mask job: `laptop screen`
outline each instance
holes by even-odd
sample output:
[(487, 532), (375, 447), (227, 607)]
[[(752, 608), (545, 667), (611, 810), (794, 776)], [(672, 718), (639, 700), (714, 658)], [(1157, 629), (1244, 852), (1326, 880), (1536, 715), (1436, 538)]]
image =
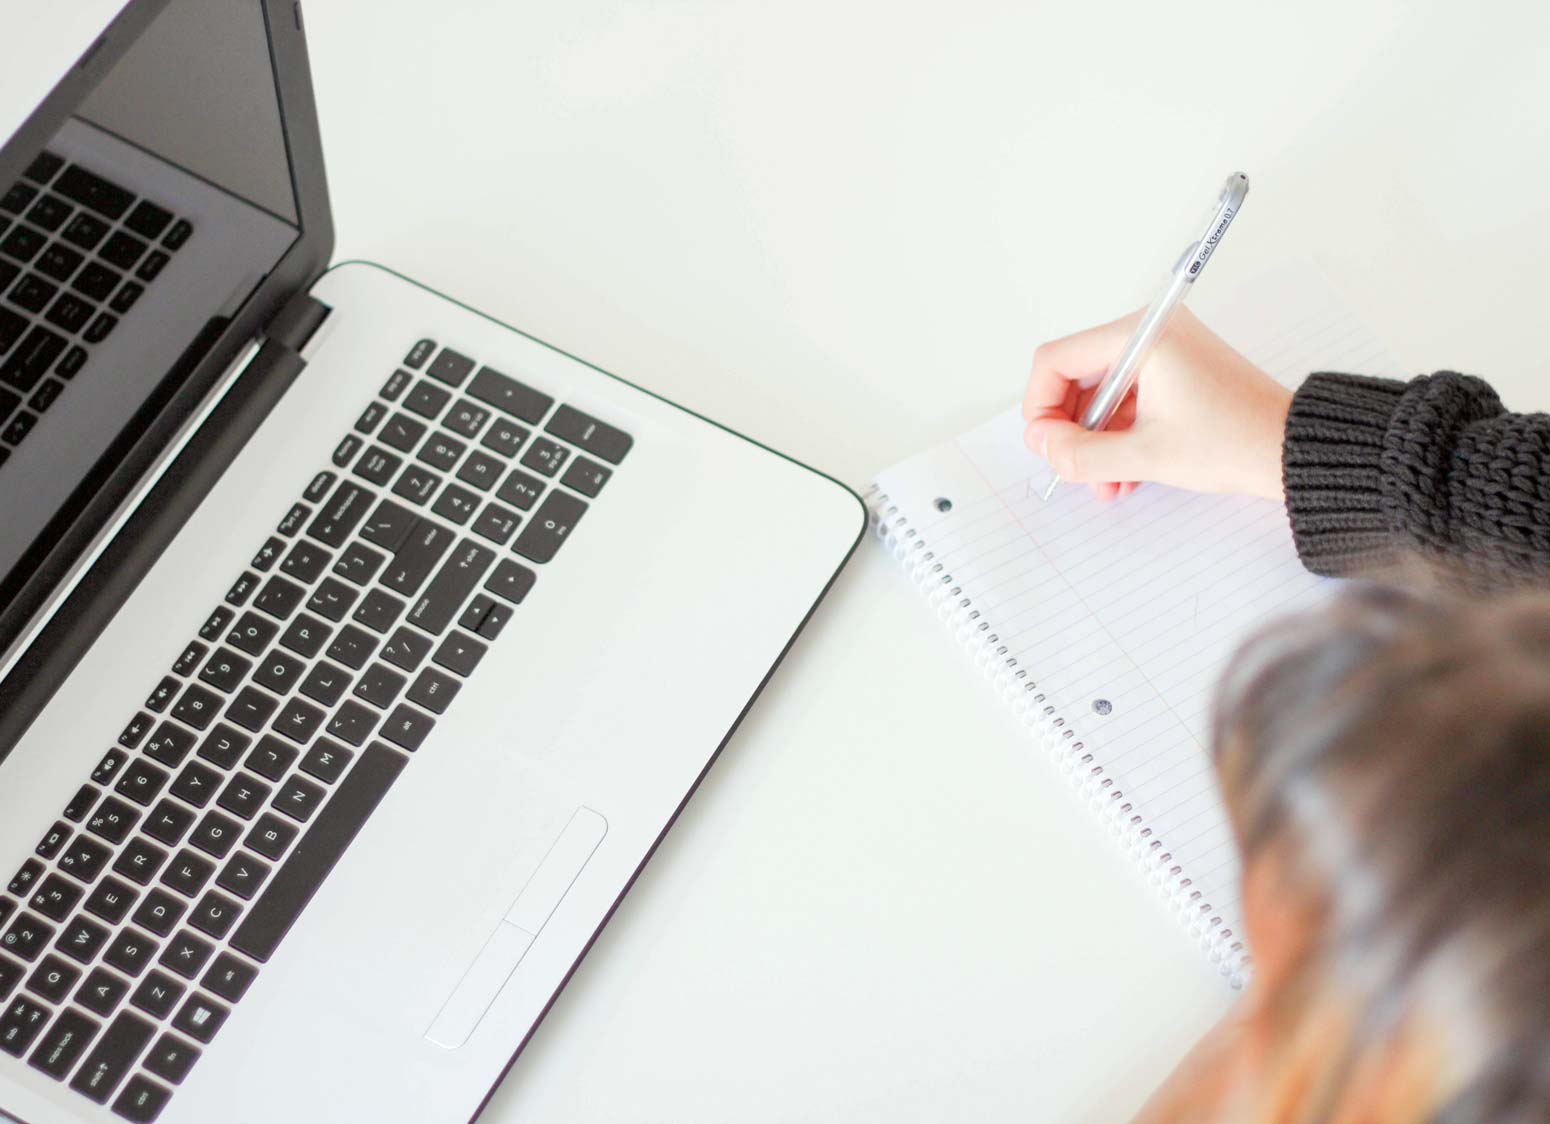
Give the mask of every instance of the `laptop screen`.
[(196, 367), (198, 360), (299, 236), (299, 219), (263, 8), (251, 0), (171, 0), (39, 152), (20, 180), (0, 184), (0, 513), (0, 610), (9, 603), (41, 559)]

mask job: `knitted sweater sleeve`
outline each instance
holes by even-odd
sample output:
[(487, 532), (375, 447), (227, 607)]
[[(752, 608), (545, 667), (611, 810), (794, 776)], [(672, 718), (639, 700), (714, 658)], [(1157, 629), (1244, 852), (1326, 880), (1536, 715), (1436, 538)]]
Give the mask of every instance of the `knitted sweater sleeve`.
[(1350, 576), (1383, 568), (1413, 554), (1467, 577), (1470, 584), (1505, 585), (1527, 577), (1550, 578), (1550, 415), (1507, 413), (1493, 390), (1481, 378), (1442, 371), (1407, 382), (1335, 373), (1315, 373), (1296, 391), (1288, 418), (1283, 449), (1283, 478), (1293, 534), (1301, 559), (1315, 573)]

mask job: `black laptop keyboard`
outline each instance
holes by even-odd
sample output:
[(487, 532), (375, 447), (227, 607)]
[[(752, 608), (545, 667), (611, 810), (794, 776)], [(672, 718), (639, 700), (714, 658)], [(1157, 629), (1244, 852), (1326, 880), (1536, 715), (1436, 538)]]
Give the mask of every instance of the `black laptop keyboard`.
[(632, 437), (453, 350), (424, 339), (414, 346), (305, 490), (149, 696), (0, 897), (0, 1048), (131, 1121), (153, 1121), (213, 1039), (309, 900), (506, 624), (631, 447)]
[(53, 153), (43, 152), (0, 199), (0, 365), (0, 464), (4, 463), (88, 361), (90, 347), (102, 343), (193, 233), (191, 222)]

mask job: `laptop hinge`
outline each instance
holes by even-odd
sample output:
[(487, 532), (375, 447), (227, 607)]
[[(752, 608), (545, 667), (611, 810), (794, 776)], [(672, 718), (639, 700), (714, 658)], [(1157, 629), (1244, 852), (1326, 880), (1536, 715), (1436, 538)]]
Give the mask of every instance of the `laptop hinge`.
[(292, 297), (272, 319), (265, 333), (266, 338), (277, 342), (300, 354), (331, 311), (331, 307), (319, 301), (309, 293), (299, 292)]

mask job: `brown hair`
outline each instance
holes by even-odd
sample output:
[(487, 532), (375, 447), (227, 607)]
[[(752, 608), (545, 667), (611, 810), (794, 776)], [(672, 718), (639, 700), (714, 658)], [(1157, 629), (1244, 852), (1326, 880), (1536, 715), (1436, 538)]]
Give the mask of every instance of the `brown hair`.
[(1350, 589), (1325, 610), (1279, 624), (1244, 646), (1218, 694), (1214, 742), (1220, 783), (1249, 872), (1274, 866), (1276, 893), (1294, 900), (1307, 930), (1285, 968), (1256, 987), (1273, 1026), (1263, 1053), (1279, 1105), (1255, 1116), (1280, 1121), (1376, 1120), (1436, 1124), (1545, 1124), (1550, 1121), (1550, 596), (1521, 594), (1484, 600), (1372, 586)]

